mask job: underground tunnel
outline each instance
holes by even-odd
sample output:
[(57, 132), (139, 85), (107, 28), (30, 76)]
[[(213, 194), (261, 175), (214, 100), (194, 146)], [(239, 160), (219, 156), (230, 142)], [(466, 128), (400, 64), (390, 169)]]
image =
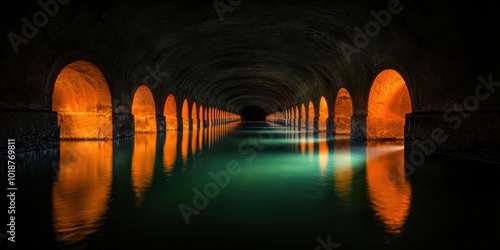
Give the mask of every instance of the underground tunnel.
[(4, 196), (2, 221), (6, 227), (0, 233), (1, 249), (26, 249), (35, 246), (50, 249), (179, 249), (217, 248), (222, 249), (375, 249), (467, 248), (496, 249), (500, 206), (497, 180), (500, 176), (500, 48), (493, 34), (500, 29), (497, 10), (492, 1), (478, 2), (390, 0), (266, 0), (87, 1), (79, 0), (30, 0), (13, 2), (3, 8), (0, 90), (0, 158)]
[(266, 115), (263, 109), (255, 106), (249, 106), (251, 107), (246, 107), (242, 109), (241, 116), (241, 121), (265, 122), (266, 120)]

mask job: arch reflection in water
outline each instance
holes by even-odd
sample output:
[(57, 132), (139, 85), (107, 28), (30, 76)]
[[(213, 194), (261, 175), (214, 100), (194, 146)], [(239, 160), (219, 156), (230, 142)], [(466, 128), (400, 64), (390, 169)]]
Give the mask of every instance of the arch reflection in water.
[(60, 141), (60, 161), (59, 165), (58, 178), (54, 181), (52, 193), (53, 215), (53, 222), (58, 241), (65, 244), (72, 244), (80, 242), (90, 235), (98, 231), (102, 218), (107, 210), (107, 203), (110, 195), (112, 179), (112, 168), (113, 146), (112, 141)]
[(324, 133), (320, 133), (318, 137), (318, 153), (320, 173), (321, 177), (325, 177), (326, 175), (327, 168), (328, 164), (329, 152), (327, 143), (326, 138), (326, 134)]
[(343, 137), (337, 136), (336, 138), (334, 147), (335, 153), (333, 161), (334, 167), (334, 174), (335, 192), (338, 196), (344, 203), (342, 204), (348, 205), (350, 196), (352, 191), (352, 185), (353, 171), (351, 155), (350, 140), (349, 136)]
[(189, 141), (190, 131), (186, 129), (184, 129), (180, 135), (181, 137), (181, 154), (184, 165), (186, 165), (189, 151)]
[(134, 136), (134, 146), (133, 148), (131, 168), (132, 182), (133, 189), (136, 197), (137, 205), (141, 205), (145, 192), (150, 185), (152, 181), (154, 167), (155, 163), (157, 134), (153, 133), (136, 133)]
[(178, 132), (173, 130), (166, 130), (165, 132), (164, 153), (164, 164), (165, 172), (168, 173), (172, 173), (176, 159), (177, 151), (177, 144)]
[(367, 152), (366, 173), (368, 190), (368, 194), (371, 204), (376, 216), (382, 221), (388, 233), (396, 235), (401, 233), (402, 227), (408, 215), (411, 198), (411, 187), (409, 181), (405, 178), (404, 163), (404, 150), (402, 145), (389, 144), (382, 141), (368, 141), (367, 146)]

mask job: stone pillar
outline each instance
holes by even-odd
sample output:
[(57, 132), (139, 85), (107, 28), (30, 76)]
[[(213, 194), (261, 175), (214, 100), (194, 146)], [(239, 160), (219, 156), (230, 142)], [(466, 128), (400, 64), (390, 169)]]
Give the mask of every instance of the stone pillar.
[(353, 115), (351, 118), (351, 139), (354, 140), (366, 140), (367, 138), (366, 133), (367, 129), (366, 124), (366, 120), (367, 116), (365, 115)]
[(443, 113), (412, 113), (406, 115), (405, 130), (405, 146), (406, 152), (410, 152), (415, 151), (414, 154), (429, 156), (434, 153), (438, 153), (473, 159), (490, 162), (500, 163), (500, 130), (500, 112), (490, 111), (478, 111), (476, 112), (471, 112), (469, 117), (465, 118), (458, 113), (447, 113), (446, 117)]
[(115, 139), (120, 138), (133, 137), (134, 133), (134, 116), (131, 114), (114, 114), (112, 115), (113, 123), (113, 138)]
[(319, 117), (314, 117), (313, 124), (313, 128), (314, 132), (317, 132), (315, 133), (319, 132)]
[(156, 117), (157, 123), (157, 131), (158, 133), (163, 132), (167, 131), (166, 130), (166, 121), (165, 116), (161, 115), (157, 115)]
[[(9, 110), (7, 111), (0, 111), (0, 130), (1, 142), (6, 144), (8, 139), (15, 139), (16, 144), (16, 152), (22, 152), (59, 147), (60, 129), (58, 123), (57, 113), (52, 111), (43, 111)], [(7, 146), (2, 146), (0, 149), (0, 153), (7, 153)]]
[(334, 117), (328, 117), (326, 120), (326, 134), (329, 135), (334, 135), (335, 133), (335, 126)]

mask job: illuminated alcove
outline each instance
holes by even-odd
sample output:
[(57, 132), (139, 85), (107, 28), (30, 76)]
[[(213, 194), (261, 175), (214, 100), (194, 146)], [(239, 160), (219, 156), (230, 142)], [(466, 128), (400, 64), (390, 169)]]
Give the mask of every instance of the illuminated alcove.
[(189, 100), (185, 99), (182, 106), (182, 123), (183, 129), (189, 129), (189, 112), (188, 101)]
[(200, 105), (199, 108), (198, 117), (200, 125), (198, 125), (202, 128), (203, 128), (205, 119), (206, 119), (205, 116), (203, 105)]
[(335, 108), (334, 110), (335, 116), (334, 120), (335, 124), (335, 134), (350, 134), (350, 130), (351, 118), (353, 114), (353, 110), (351, 97), (349, 93), (345, 88), (342, 88), (338, 91), (335, 103)]
[(300, 113), (301, 120), (300, 123), (300, 127), (306, 127), (307, 122), (306, 118), (307, 119), (305, 104), (303, 103), (301, 104)]
[(167, 98), (164, 107), (164, 114), (166, 121), (166, 129), (169, 130), (177, 130), (178, 128), (177, 112), (176, 105), (176, 101), (174, 95), (170, 94)]
[(321, 131), (326, 131), (327, 127), (327, 121), (329, 114), (328, 105), (326, 100), (323, 96), (320, 98), (319, 109), (318, 130)]
[(197, 129), (198, 121), (197, 106), (196, 102), (193, 102), (191, 112), (192, 123), (192, 127), (193, 129)]
[(141, 85), (136, 91), (134, 95), (132, 106), (132, 113), (134, 117), (134, 125), (136, 133), (155, 132), (157, 131), (156, 114), (154, 100), (153, 96), (149, 88), (145, 85)]
[(404, 139), (404, 135), (405, 115), (412, 112), (411, 100), (408, 89), (404, 80), (396, 70), (388, 69), (383, 71), (375, 78), (370, 91), (368, 103), (367, 130), (367, 139)]
[(312, 101), (310, 101), (308, 106), (308, 110), (307, 123), (308, 129), (314, 129), (314, 120), (315, 116), (314, 105)]
[(58, 115), (58, 122), (60, 129), (60, 138), (73, 140), (78, 139), (112, 139), (113, 135), (112, 126), (112, 109), (110, 92), (106, 80), (100, 70), (94, 65), (87, 61), (75, 61), (63, 68), (56, 79), (52, 96), (52, 108)]

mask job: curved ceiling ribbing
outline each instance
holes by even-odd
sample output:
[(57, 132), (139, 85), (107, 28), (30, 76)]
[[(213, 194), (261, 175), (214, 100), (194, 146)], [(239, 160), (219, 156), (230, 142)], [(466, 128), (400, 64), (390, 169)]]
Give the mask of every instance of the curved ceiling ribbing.
[(225, 20), (221, 21), (211, 1), (170, 1), (164, 4), (158, 1), (134, 2), (119, 2), (109, 1), (86, 7), (95, 19), (100, 19), (113, 30), (114, 36), (123, 40), (122, 51), (134, 58), (132, 62), (121, 62), (133, 72), (141, 72), (149, 65), (161, 65), (161, 69), (165, 71), (164, 87), (185, 95), (206, 106), (213, 106), (237, 113), (247, 106), (261, 107), (267, 114), (295, 106), (330, 86), (339, 86), (344, 75), (357, 75), (350, 72), (364, 67), (356, 62), (348, 62), (341, 50), (340, 43), (351, 44), (355, 33), (354, 26), (363, 27), (369, 19), (366, 14), (372, 9), (380, 10), (386, 7), (387, 1), (307, 1), (252, 1), (248, 0), (235, 7), (233, 11), (224, 13)]

